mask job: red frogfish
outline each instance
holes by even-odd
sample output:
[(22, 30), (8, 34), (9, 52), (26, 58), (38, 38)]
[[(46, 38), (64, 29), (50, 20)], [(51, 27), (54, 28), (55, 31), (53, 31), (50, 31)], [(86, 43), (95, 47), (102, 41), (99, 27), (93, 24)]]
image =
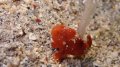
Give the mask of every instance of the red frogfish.
[(54, 61), (55, 59), (57, 62), (61, 62), (62, 60), (66, 58), (70, 55), (74, 56), (75, 57), (82, 57), (80, 56), (85, 55), (88, 50), (88, 49), (91, 45), (92, 43), (92, 39), (90, 35), (87, 35), (87, 41), (85, 41), (78, 36), (76, 36), (76, 31), (74, 29), (67, 27), (63, 25), (58, 25), (54, 26), (51, 32), (52, 36), (52, 42), (53, 40), (52, 44), (52, 48), (57, 49), (53, 54)]

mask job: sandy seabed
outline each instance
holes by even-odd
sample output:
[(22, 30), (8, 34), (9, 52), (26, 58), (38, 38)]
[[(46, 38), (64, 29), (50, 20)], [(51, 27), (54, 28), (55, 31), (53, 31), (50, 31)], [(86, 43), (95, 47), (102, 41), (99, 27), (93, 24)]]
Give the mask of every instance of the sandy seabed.
[(91, 35), (93, 39), (93, 43), (90, 49), (83, 59), (66, 59), (62, 61), (64, 62), (59, 63), (55, 63), (53, 59), (52, 60), (52, 55), (51, 38), (51, 34), (50, 32), (53, 26), (57, 24), (61, 24), (61, 23), (72, 28), (77, 29), (77, 24), (83, 22), (80, 22), (82, 12), (84, 11), (84, 7), (83, 0), (0, 0), (0, 67), (120, 67), (120, 0), (99, 0), (98, 6), (96, 9), (95, 15), (93, 17), (87, 29), (86, 34), (90, 34)]

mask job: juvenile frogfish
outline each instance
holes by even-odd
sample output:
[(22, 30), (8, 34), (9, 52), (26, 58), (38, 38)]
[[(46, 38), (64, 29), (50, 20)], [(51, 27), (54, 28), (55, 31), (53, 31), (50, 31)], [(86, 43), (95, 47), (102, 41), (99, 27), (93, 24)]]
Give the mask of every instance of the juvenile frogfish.
[(52, 38), (52, 48), (56, 49), (56, 50), (53, 54), (53, 59), (57, 61), (57, 62), (61, 62), (63, 59), (68, 58), (69, 55), (71, 55), (75, 57), (82, 57), (80, 56), (85, 55), (88, 50), (88, 49), (91, 45), (92, 43), (92, 39), (90, 35), (87, 35), (87, 41), (82, 40), (80, 37), (76, 36), (76, 31), (74, 29), (67, 27), (63, 25), (57, 25), (55, 26), (54, 26), (51, 32)]

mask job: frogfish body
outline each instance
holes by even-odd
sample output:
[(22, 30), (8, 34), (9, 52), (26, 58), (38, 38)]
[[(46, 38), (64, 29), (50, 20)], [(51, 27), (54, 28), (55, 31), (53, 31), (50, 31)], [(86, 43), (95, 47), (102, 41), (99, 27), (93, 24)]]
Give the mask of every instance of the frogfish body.
[(80, 57), (85, 54), (86, 54), (87, 50), (91, 45), (92, 43), (92, 39), (90, 35), (87, 35), (87, 41), (82, 40), (80, 37), (76, 36), (76, 31), (74, 29), (67, 27), (63, 25), (57, 25), (54, 27), (53, 28), (51, 32), (52, 36), (53, 43), (52, 41), (52, 48), (57, 49), (53, 54), (53, 58), (57, 61), (59, 62), (66, 58), (70, 55), (74, 56), (75, 57)]

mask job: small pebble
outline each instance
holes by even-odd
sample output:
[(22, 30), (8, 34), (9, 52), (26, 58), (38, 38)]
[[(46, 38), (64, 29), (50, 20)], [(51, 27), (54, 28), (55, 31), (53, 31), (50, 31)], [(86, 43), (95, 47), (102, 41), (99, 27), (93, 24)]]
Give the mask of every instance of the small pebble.
[(33, 33), (29, 33), (29, 39), (32, 40), (37, 40), (37, 36)]

